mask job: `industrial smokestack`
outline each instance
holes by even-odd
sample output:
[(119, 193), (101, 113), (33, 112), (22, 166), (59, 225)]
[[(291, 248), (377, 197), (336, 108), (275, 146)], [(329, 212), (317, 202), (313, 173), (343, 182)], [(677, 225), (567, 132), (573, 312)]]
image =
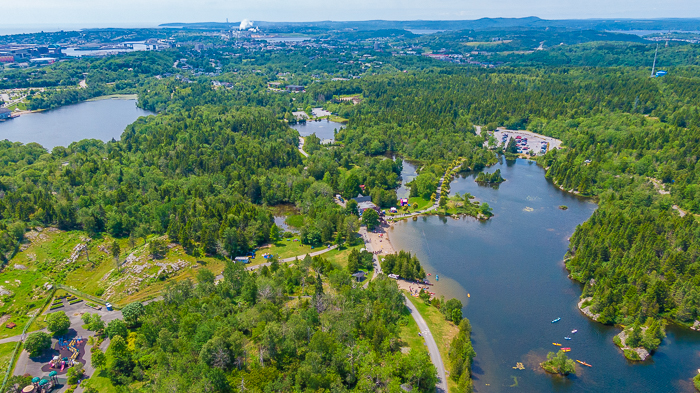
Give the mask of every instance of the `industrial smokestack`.
[(249, 28), (253, 27), (253, 22), (247, 19), (245, 19), (241, 21), (239, 28), (239, 30), (246, 30)]

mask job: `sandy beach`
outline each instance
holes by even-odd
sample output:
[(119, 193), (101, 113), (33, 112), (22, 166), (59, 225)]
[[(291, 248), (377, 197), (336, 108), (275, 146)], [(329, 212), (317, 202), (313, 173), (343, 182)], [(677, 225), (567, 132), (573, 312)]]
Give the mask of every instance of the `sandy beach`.
[[(376, 252), (377, 257), (381, 261), (383, 255), (393, 254), (397, 252), (391, 242), (387, 231), (395, 223), (384, 223), (373, 231), (368, 231), (363, 227), (360, 231), (360, 233), (365, 240), (368, 251), (372, 252)], [(398, 279), (397, 282), (400, 289), (405, 290), (417, 298), (421, 288), (435, 294), (436, 297), (442, 295), (436, 291), (436, 286), (422, 285), (414, 282)], [(432, 282), (433, 275), (426, 277)]]

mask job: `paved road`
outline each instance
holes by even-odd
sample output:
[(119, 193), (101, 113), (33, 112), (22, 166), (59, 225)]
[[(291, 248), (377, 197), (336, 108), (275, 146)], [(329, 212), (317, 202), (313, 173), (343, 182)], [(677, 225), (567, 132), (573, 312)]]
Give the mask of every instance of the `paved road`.
[(308, 153), (303, 150), (304, 143), (304, 139), (303, 137), (299, 137), (299, 144), (298, 149), (300, 152), (300, 153), (306, 157), (308, 157)]
[(409, 309), (420, 330), (422, 335), (426, 342), (427, 348), (432, 362), (435, 366), (437, 370), (438, 380), (436, 387), (436, 392), (441, 393), (447, 393), (446, 375), (444, 365), (439, 350), (435, 341), (426, 322), (407, 296), (404, 295), (406, 305)]

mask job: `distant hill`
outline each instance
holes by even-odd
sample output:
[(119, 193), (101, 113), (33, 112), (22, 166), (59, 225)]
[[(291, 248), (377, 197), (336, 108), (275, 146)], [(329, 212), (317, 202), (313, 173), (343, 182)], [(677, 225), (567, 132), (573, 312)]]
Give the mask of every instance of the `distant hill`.
[[(255, 22), (255, 26), (263, 28), (283, 31), (294, 28), (328, 30), (371, 30), (394, 29), (437, 30), (505, 30), (516, 28), (559, 28), (581, 30), (665, 30), (700, 31), (700, 18), (636, 19), (593, 19), (547, 20), (532, 16), (521, 18), (484, 18), (473, 20), (461, 20), (427, 21), (423, 20), (407, 21), (388, 21), (384, 20), (352, 21), (343, 22), (333, 21), (298, 22)], [(170, 23), (159, 25), (165, 27), (191, 29), (230, 29), (239, 27), (239, 22), (232, 23), (203, 22), (199, 23)]]

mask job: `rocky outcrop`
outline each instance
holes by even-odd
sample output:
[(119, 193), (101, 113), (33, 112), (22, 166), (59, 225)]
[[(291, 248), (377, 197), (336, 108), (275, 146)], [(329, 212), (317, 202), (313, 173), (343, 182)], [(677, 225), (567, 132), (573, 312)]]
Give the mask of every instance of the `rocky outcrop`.
[(585, 303), (592, 300), (592, 297), (588, 297), (580, 300), (578, 304), (578, 307), (583, 314), (584, 314), (595, 321), (597, 321), (601, 314), (597, 314), (593, 313), (590, 309), (590, 305), (585, 307), (582, 307), (584, 303)]
[[(644, 361), (651, 355), (645, 348), (641, 347), (632, 348), (626, 345), (626, 340), (628, 336), (628, 331), (624, 330), (616, 336), (620, 340), (619, 344), (617, 343), (623, 351), (624, 354), (627, 359), (632, 360)], [(643, 327), (642, 330), (645, 331), (647, 327)]]

